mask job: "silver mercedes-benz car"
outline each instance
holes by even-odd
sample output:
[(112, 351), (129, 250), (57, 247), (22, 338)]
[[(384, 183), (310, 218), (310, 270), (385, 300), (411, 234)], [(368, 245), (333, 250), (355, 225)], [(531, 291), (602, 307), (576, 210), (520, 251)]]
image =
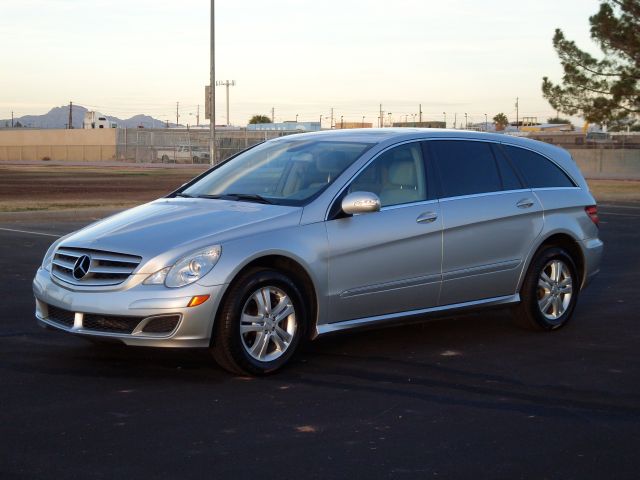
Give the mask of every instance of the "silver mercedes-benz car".
[(208, 347), (221, 367), (240, 374), (263, 374), (282, 368), (304, 340), (339, 331), (387, 324), (447, 312), (509, 304), (518, 323), (535, 329), (555, 330), (570, 320), (580, 292), (598, 272), (603, 246), (598, 237), (598, 216), (595, 201), (569, 153), (552, 145), (510, 136), (457, 131), (412, 129), (362, 129), (298, 134), (261, 143), (216, 166), (165, 197), (102, 220), (57, 240), (48, 250), (33, 282), (39, 324), (86, 337), (152, 347)]

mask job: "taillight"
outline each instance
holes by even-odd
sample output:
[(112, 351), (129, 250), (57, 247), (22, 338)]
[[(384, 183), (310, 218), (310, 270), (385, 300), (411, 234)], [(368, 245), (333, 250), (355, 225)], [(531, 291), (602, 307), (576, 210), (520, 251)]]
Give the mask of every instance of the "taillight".
[(599, 218), (596, 204), (591, 206), (589, 206), (585, 207), (585, 212), (596, 226), (599, 226)]

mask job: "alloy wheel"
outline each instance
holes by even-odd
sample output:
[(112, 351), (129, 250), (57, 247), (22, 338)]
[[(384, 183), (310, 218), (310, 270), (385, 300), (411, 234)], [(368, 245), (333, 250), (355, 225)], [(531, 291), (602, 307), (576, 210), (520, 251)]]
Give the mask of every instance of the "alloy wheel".
[(547, 263), (541, 272), (538, 280), (537, 293), (538, 305), (541, 313), (549, 320), (557, 320), (566, 312), (569, 307), (573, 293), (573, 279), (569, 268), (562, 260), (554, 259)]
[(291, 344), (297, 329), (297, 324), (295, 308), (288, 295), (282, 290), (273, 286), (264, 286), (253, 292), (246, 301), (242, 311), (240, 322), (240, 333), (243, 347), (250, 356), (256, 360), (263, 362), (269, 362), (277, 359), (285, 353)]

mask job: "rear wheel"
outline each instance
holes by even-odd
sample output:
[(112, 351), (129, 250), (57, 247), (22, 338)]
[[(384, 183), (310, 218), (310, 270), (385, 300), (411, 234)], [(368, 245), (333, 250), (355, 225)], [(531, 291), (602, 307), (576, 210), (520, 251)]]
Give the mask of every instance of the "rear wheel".
[(289, 277), (276, 270), (265, 269), (249, 271), (233, 283), (227, 295), (214, 327), (214, 343), (211, 349), (215, 359), (220, 366), (233, 373), (244, 375), (262, 375), (271, 373), (283, 367), (294, 354), (304, 334), (306, 323), (306, 306), (300, 291)]
[(570, 320), (577, 301), (580, 283), (574, 261), (564, 249), (556, 247), (549, 247), (539, 252), (534, 259), (524, 280), (520, 294), (521, 302), (515, 309), (515, 318), (518, 324), (527, 328), (539, 330), (554, 330), (560, 328)]

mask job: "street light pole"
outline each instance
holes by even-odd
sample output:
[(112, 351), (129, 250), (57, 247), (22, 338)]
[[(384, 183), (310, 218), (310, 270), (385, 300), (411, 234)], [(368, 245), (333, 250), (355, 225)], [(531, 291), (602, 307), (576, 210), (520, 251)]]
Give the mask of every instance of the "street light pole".
[(443, 112), (444, 120), (444, 127), (446, 130), (447, 125), (446, 114), (446, 112)]
[(488, 132), (488, 117), (486, 113), (484, 114), (485, 116), (485, 132)]
[(215, 164), (216, 153), (215, 138), (215, 20), (215, 0), (211, 0), (210, 5), (210, 101), (210, 118), (209, 141), (210, 162), (211, 166)]
[(235, 86), (235, 80), (227, 80), (223, 81), (218, 81), (216, 82), (216, 86), (225, 86), (226, 88), (226, 112), (227, 126), (231, 126), (230, 119), (230, 115), (229, 110), (230, 112), (229, 95), (229, 87), (231, 86)]

